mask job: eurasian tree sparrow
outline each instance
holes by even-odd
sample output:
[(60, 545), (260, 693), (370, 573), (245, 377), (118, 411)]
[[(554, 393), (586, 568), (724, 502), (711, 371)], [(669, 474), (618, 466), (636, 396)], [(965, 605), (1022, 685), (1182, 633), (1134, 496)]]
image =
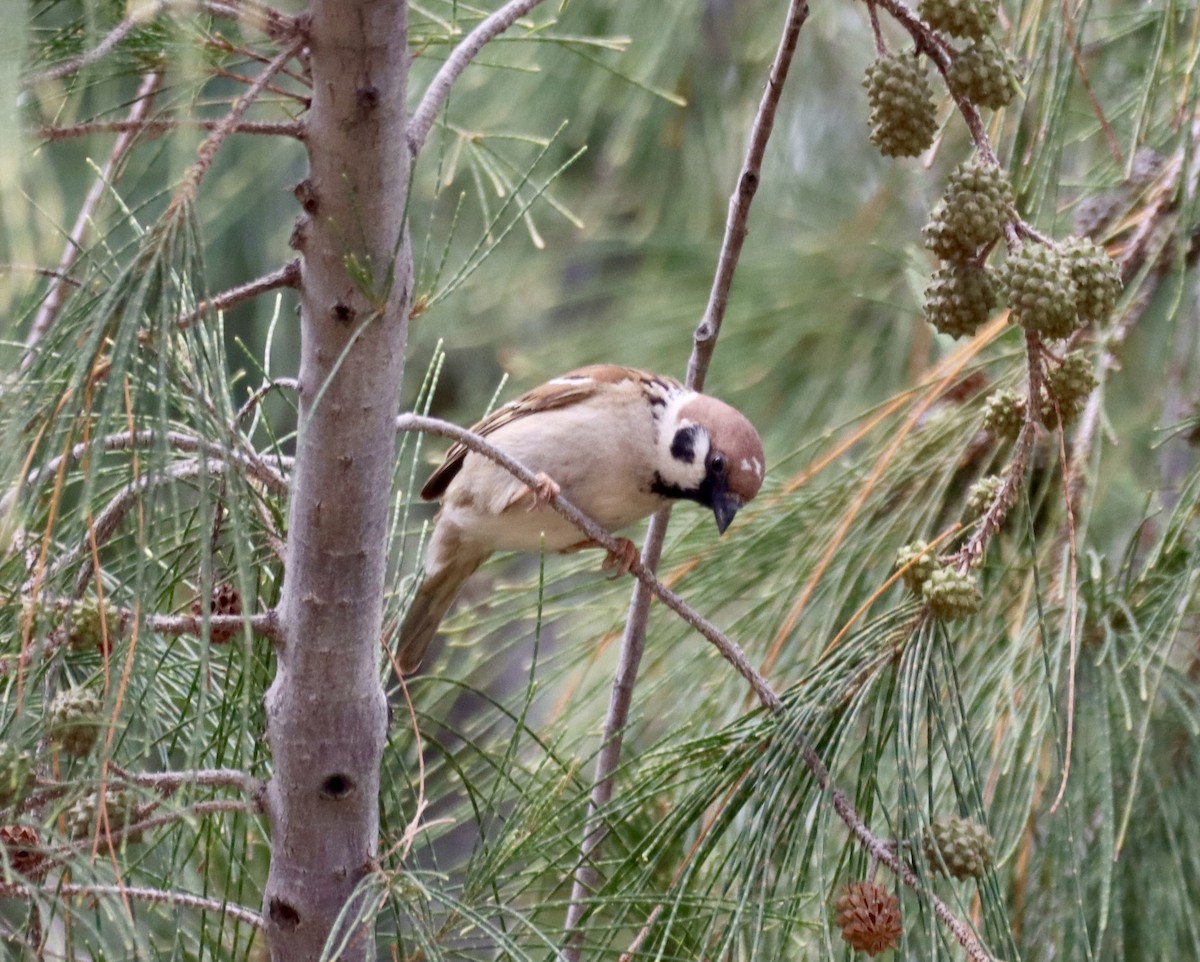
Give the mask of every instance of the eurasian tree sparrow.
[[(547, 480), (544, 491), (534, 490), (491, 461), (455, 443), (421, 490), (422, 499), (443, 501), (426, 554), (424, 576), (405, 618), (397, 648), (401, 670), (408, 674), (418, 667), (443, 618), (465, 582), (495, 550), (563, 552), (595, 545), (546, 503), (549, 491), (560, 493), (608, 531), (620, 529), (682, 498), (712, 509), (719, 532), (723, 533), (739, 508), (758, 494), (766, 467), (759, 433), (740, 412), (719, 400), (690, 390), (673, 379), (613, 365), (596, 365), (561, 375), (496, 410), (471, 429)], [(622, 538), (623, 555), (611, 560), (626, 571), (637, 549)]]

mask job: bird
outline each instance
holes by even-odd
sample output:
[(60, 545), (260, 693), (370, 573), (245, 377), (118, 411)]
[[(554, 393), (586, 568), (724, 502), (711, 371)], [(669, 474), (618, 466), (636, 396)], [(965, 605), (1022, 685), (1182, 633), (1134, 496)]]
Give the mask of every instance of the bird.
[[(679, 500), (696, 502), (713, 512), (719, 535), (725, 532), (739, 509), (758, 494), (766, 468), (761, 436), (748, 419), (733, 406), (684, 386), (672, 378), (617, 365), (592, 365), (560, 375), (493, 411), (471, 429), (539, 476), (533, 488), (487, 458), (456, 442), (420, 490), (422, 500), (442, 502), (426, 551), (423, 575), (401, 627), (395, 652), (402, 675), (417, 670), (442, 621), (467, 580), (495, 551), (564, 552), (599, 546), (549, 506), (551, 498), (559, 493), (610, 532), (619, 530)], [(638, 555), (632, 540), (620, 538), (621, 552), (609, 555), (604, 566), (625, 574)]]

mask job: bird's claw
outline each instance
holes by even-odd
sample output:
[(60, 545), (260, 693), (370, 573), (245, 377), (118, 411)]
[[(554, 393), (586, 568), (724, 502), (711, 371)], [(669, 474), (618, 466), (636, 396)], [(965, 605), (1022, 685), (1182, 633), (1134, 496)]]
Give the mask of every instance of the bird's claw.
[(614, 551), (608, 551), (601, 569), (610, 573), (611, 578), (615, 579), (628, 574), (634, 564), (638, 561), (640, 553), (633, 541), (627, 538), (617, 538), (618, 550)]
[[(640, 554), (639, 550), (633, 541), (627, 538), (616, 538), (617, 550), (606, 550), (606, 556), (602, 564), (602, 570), (610, 572), (613, 579), (628, 574), (634, 564), (639, 560)], [(589, 538), (562, 549), (560, 553), (566, 554), (588, 549), (606, 547), (595, 539)]]
[(532, 503), (528, 510), (533, 511), (546, 506), (561, 494), (561, 486), (542, 471), (536, 475), (534, 485), (530, 486), (529, 490), (533, 497)]

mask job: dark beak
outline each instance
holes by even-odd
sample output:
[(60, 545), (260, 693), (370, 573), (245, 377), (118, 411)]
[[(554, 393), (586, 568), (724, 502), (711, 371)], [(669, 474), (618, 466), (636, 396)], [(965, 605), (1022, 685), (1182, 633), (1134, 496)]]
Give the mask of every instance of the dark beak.
[(739, 496), (723, 491), (715, 492), (712, 502), (712, 507), (719, 533), (723, 534), (743, 504), (742, 500)]

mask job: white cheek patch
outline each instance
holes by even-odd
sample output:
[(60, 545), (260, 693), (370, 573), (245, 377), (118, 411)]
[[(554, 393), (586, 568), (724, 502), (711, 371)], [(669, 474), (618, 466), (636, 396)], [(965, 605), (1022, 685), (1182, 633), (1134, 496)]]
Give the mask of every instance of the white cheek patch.
[(740, 464), (740, 468), (745, 471), (751, 471), (761, 480), (763, 476), (763, 465), (757, 457), (750, 459), (743, 459)]

